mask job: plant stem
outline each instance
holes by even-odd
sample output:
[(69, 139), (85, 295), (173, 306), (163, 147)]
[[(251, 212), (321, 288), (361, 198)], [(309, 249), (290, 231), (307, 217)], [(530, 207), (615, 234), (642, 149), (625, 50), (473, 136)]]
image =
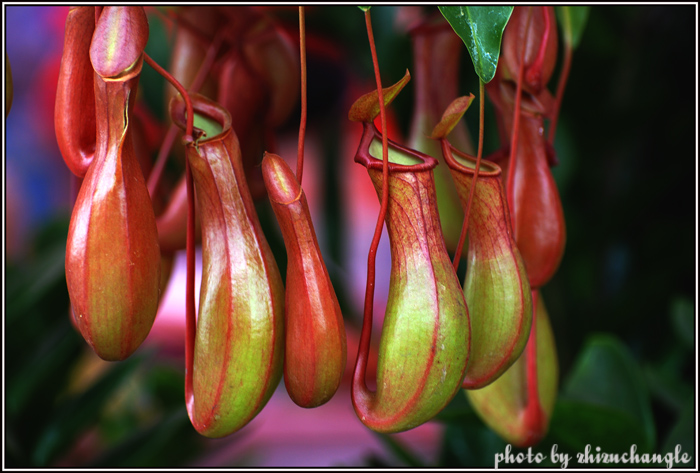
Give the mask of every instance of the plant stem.
[[(167, 158), (177, 135), (177, 125), (172, 124), (169, 129), (162, 143), (152, 171), (148, 179), (148, 188), (150, 196), (153, 198), (164, 169)], [(220, 48), (223, 38), (223, 34), (219, 33), (209, 47), (202, 63), (195, 77), (189, 90), (194, 93), (199, 91), (203, 84), (212, 66)]]
[(466, 239), (469, 223), (469, 216), (475, 190), (476, 182), (478, 178), (483, 151), (484, 127), (484, 117), (485, 111), (484, 100), (485, 96), (484, 91), (484, 82), (480, 78), (479, 83), (480, 105), (480, 117), (478, 149), (474, 176), (472, 180), (464, 219), (455, 255), (453, 261), (453, 268), (457, 271), (464, 244)]
[(147, 186), (149, 194), (153, 200), (155, 197), (155, 193), (158, 187), (168, 156), (177, 136), (178, 130), (176, 124), (171, 124), (162, 143), (151, 173), (148, 177)]
[(543, 409), (539, 395), (538, 363), (537, 350), (537, 315), (538, 299), (540, 295), (538, 290), (532, 290), (533, 315), (530, 335), (526, 346), (521, 356), (525, 356), (526, 364), (526, 379), (527, 399), (524, 412), (523, 414), (532, 432), (542, 432), (543, 428)]
[(305, 26), (304, 7), (299, 5), (300, 51), (301, 73), (301, 113), (299, 133), (298, 144), (297, 167), (296, 177), (300, 187), (302, 182), (304, 153), (304, 143), (306, 130), (307, 112), (307, 88), (306, 65), (306, 53)]
[(176, 80), (173, 76), (154, 61), (149, 55), (144, 52), (144, 60), (154, 69), (173, 85), (183, 97), (186, 105), (186, 112), (187, 110), (185, 141), (189, 142), (193, 141), (192, 135), (193, 129), (193, 107), (188, 93), (179, 81)]
[(548, 140), (551, 145), (553, 145), (558, 119), (559, 113), (564, 92), (567, 83), (571, 65), (573, 50), (572, 45), (565, 41), (564, 60), (559, 78), (555, 100), (553, 107), (552, 114), (548, 136)]
[[(192, 386), (193, 360), (196, 327), (195, 294), (194, 234), (195, 228), (194, 186), (188, 159), (185, 159), (186, 165), (185, 169), (188, 206), (186, 244), (186, 326), (185, 359), (186, 370), (185, 383), (186, 404), (190, 418), (194, 420), (194, 399)], [(186, 130), (184, 139), (188, 143), (192, 143), (193, 121), (194, 116), (193, 107), (188, 92), (171, 74), (166, 71), (144, 52), (145, 61), (172, 84), (184, 98), (186, 106)]]
[(376, 255), (388, 206), (388, 145), (386, 112), (384, 104), (383, 92), (371, 21), (370, 11), (366, 10), (364, 14), (374, 69), (380, 109), (380, 115), (382, 130), (382, 157), (383, 161), (382, 174), (383, 178), (381, 206), (368, 256), (368, 264), (363, 323), (354, 377), (353, 384), (361, 383), (366, 389), (366, 381), (365, 377), (368, 358), (373, 316), (373, 303), (375, 283)]
[(190, 419), (194, 421), (193, 366), (194, 347), (195, 343), (196, 327), (195, 290), (195, 250), (194, 246), (195, 238), (195, 210), (193, 178), (188, 158), (185, 159), (186, 166), (185, 171), (187, 191), (188, 210), (187, 217), (186, 250), (186, 299), (185, 303), (186, 315), (185, 356), (185, 386), (186, 406)]
[(532, 7), (528, 7), (528, 12), (525, 30), (526, 32), (521, 51), (519, 68), (514, 108), (513, 113), (514, 113), (508, 173), (506, 186), (508, 203), (511, 211), (511, 219), (514, 219), (515, 214), (514, 201), (514, 176), (515, 160), (517, 153), (518, 140), (519, 136), (520, 114), (521, 105), (522, 85), (524, 73), (524, 57), (530, 31), (530, 24), (532, 13)]

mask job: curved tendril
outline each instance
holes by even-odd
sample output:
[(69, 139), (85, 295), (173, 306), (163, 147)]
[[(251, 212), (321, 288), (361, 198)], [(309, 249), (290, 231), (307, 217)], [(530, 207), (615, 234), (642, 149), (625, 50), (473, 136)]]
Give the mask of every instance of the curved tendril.
[(510, 155), (508, 168), (507, 185), (506, 187), (508, 203), (511, 208), (511, 219), (514, 220), (514, 187), (514, 177), (515, 159), (517, 151), (519, 132), (521, 102), (522, 86), (524, 74), (524, 57), (530, 32), (530, 24), (532, 13), (532, 7), (528, 7), (528, 13), (525, 28), (526, 32), (521, 51), (514, 109), (513, 129), (512, 133)]
[[(192, 380), (196, 321), (194, 283), (195, 274), (194, 253), (195, 212), (194, 197), (194, 189), (192, 175), (188, 159), (185, 167), (188, 206), (186, 244), (186, 334), (185, 353), (186, 375), (185, 384), (186, 406), (191, 419), (194, 419), (194, 400)], [(182, 85), (171, 74), (166, 71), (144, 52), (145, 61), (172, 84), (182, 96), (186, 105), (187, 120), (186, 125), (185, 142), (193, 141), (192, 137), (194, 112), (189, 94)]]
[(185, 388), (186, 406), (190, 419), (195, 420), (194, 411), (193, 372), (194, 344), (195, 346), (196, 324), (195, 293), (195, 251), (194, 247), (195, 235), (195, 210), (193, 178), (188, 158), (185, 162), (186, 167), (185, 171), (186, 179), (188, 208), (187, 219), (186, 248), (186, 316), (185, 363), (186, 370), (185, 377)]
[(144, 52), (144, 60), (154, 69), (174, 86), (183, 97), (186, 105), (187, 115), (187, 119), (185, 141), (189, 142), (193, 141), (192, 137), (193, 129), (193, 108), (189, 94), (179, 81), (176, 80), (173, 76), (154, 61), (149, 55)]
[(553, 106), (552, 115), (548, 136), (548, 140), (551, 145), (553, 145), (561, 104), (571, 65), (573, 49), (571, 45), (567, 42), (565, 42), (565, 48), (562, 69), (559, 77), (555, 101)]
[(543, 18), (544, 22), (543, 35), (541, 40), (540, 47), (538, 51), (534, 61), (530, 66), (530, 70), (537, 70), (541, 71), (543, 69), (543, 65), (545, 61), (545, 56), (547, 51), (547, 47), (548, 41), (550, 34), (550, 26), (552, 20), (548, 9), (544, 7), (543, 12)]
[(541, 404), (539, 396), (538, 363), (537, 354), (537, 318), (536, 314), (539, 292), (536, 290), (532, 290), (532, 295), (533, 315), (530, 336), (523, 355), (527, 356), (526, 363), (527, 401), (525, 410), (539, 423), (540, 419)]
[[(166, 161), (178, 132), (178, 127), (173, 123), (169, 129), (165, 138), (162, 143), (152, 171), (149, 177), (147, 186), (150, 194), (153, 198), (163, 172)], [(194, 93), (198, 92), (211, 69), (223, 41), (223, 35), (220, 31), (208, 48), (205, 58), (196, 75), (189, 90)]]
[(175, 124), (171, 124), (166, 135), (161, 144), (161, 146), (152, 170), (148, 178), (147, 186), (149, 194), (153, 200), (155, 193), (158, 187), (165, 165), (165, 163), (179, 131)]
[(474, 176), (471, 183), (467, 206), (461, 232), (453, 261), (453, 268), (457, 271), (468, 229), (470, 211), (477, 181), (479, 174), (480, 167), (483, 151), (484, 127), (484, 113), (485, 109), (484, 104), (484, 83), (481, 79), (479, 82), (480, 102), (480, 118), (479, 137), (477, 157), (475, 168)]
[(355, 374), (353, 384), (362, 383), (363, 388), (367, 389), (365, 376), (369, 352), (373, 313), (373, 300), (375, 285), (375, 277), (376, 255), (388, 206), (388, 145), (386, 113), (377, 56), (369, 10), (364, 12), (366, 25), (374, 69), (380, 109), (380, 115), (382, 130), (382, 156), (383, 162), (382, 173), (383, 177), (381, 206), (374, 234), (368, 256), (368, 263), (367, 280), (364, 309), (364, 316)]
[(298, 144), (297, 167), (296, 177), (300, 187), (302, 183), (304, 153), (304, 143), (306, 130), (307, 112), (307, 93), (306, 60), (305, 18), (303, 6), (299, 6), (300, 50), (301, 76), (301, 113), (299, 133)]

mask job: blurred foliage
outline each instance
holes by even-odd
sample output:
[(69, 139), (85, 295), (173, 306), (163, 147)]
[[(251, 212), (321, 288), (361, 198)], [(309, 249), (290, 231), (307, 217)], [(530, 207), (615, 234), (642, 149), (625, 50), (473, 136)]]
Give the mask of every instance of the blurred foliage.
[[(630, 444), (664, 454), (679, 446), (695, 460), (696, 384), (695, 338), (696, 322), (696, 116), (696, 13), (693, 5), (592, 6), (572, 64), (555, 143), (560, 164), (553, 169), (565, 212), (568, 238), (565, 255), (557, 275), (542, 291), (548, 306), (560, 358), (561, 390), (547, 437), (533, 450), (548, 453), (556, 443), (560, 452), (578, 453), (588, 443), (608, 451), (628, 451)], [(129, 361), (112, 364), (96, 361), (69, 321), (69, 306), (63, 267), (68, 216), (60, 216), (31, 237), (30, 254), (21, 264), (6, 264), (5, 306), (5, 466), (15, 468), (64, 466), (117, 467), (173, 467), (186, 465), (203, 452), (206, 442), (189, 424), (183, 400), (182, 367), (172, 367), (155, 352), (142, 351)], [(372, 80), (371, 62), (362, 12), (353, 6), (315, 6), (307, 8), (307, 28), (341, 51), (340, 61), (309, 55), (309, 123), (323, 138), (325, 184), (323, 229), (329, 250), (329, 271), (350, 324), (357, 322), (343, 291), (345, 234), (338, 157), (345, 116), (341, 97), (352, 76)], [(507, 445), (481, 422), (461, 394), (437, 418), (446, 428), (437, 465), (426, 465), (392, 436), (380, 436), (394, 461), (378, 458), (358, 459), (358, 464), (373, 466), (493, 467), (495, 453), (503, 452)], [(394, 26), (401, 7), (375, 6), (371, 12), (384, 84), (393, 83), (412, 67), (409, 35)], [(155, 116), (163, 117), (162, 80), (144, 68), (141, 90)], [(283, 275), (286, 258), (269, 206), (263, 203), (257, 208)], [(168, 39), (160, 19), (153, 17), (148, 52), (161, 63), (167, 63)], [(412, 94), (407, 91), (391, 104), (405, 137), (410, 123)], [(499, 147), (491, 107), (487, 103), (485, 155)], [(465, 49), (462, 64), (463, 94), (475, 91), (478, 84)], [(279, 16), (293, 31), (296, 19), (294, 12), (279, 11)], [(470, 130), (477, 131), (479, 118), (466, 114)], [(299, 126), (294, 117), (287, 128)], [(438, 13), (434, 6), (421, 9)], [(84, 379), (91, 366), (93, 377)]]
[(561, 30), (561, 36), (563, 43), (570, 44), (573, 49), (578, 48), (587, 21), (590, 10), (590, 6), (556, 6), (556, 12)]
[(6, 308), (6, 372), (6, 466), (12, 468), (40, 468), (52, 466), (133, 467), (181, 465), (200, 452), (204, 444), (201, 437), (191, 428), (183, 403), (184, 378), (180, 370), (160, 361), (156, 353), (143, 351), (121, 363), (108, 363), (97, 358), (72, 326), (64, 270), (65, 246), (69, 218), (61, 216), (41, 230), (33, 241), (34, 256), (20, 266), (7, 265)]

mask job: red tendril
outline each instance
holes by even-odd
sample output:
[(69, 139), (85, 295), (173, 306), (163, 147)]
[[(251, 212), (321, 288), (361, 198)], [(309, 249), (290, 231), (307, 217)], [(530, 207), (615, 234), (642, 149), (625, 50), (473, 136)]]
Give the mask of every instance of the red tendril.
[(372, 242), (368, 256), (368, 266), (364, 310), (364, 317), (353, 382), (353, 386), (360, 383), (366, 387), (365, 375), (369, 353), (373, 313), (373, 303), (375, 284), (375, 277), (376, 255), (388, 206), (388, 144), (386, 114), (378, 62), (371, 21), (370, 13), (368, 9), (365, 13), (365, 18), (374, 69), (379, 102), (382, 131), (382, 153), (383, 165), (382, 169), (383, 177), (381, 206)]
[(559, 77), (555, 101), (553, 107), (552, 114), (548, 136), (549, 143), (553, 145), (561, 104), (571, 65), (573, 49), (571, 45), (566, 41), (562, 69)]
[(455, 255), (453, 261), (453, 268), (457, 271), (464, 244), (466, 239), (469, 223), (469, 216), (476, 184), (478, 178), (483, 151), (484, 127), (484, 83), (481, 79), (479, 82), (480, 102), (480, 116), (479, 137), (477, 157), (475, 168), (474, 176), (472, 180), (464, 219)]
[(299, 5), (299, 26), (301, 73), (301, 113), (299, 133), (298, 144), (297, 167), (296, 178), (301, 187), (303, 171), (304, 151), (304, 143), (306, 130), (307, 112), (307, 88), (306, 65), (306, 49), (305, 28), (304, 7)]
[(144, 60), (154, 69), (173, 85), (183, 97), (186, 105), (187, 116), (186, 126), (185, 141), (189, 142), (193, 141), (192, 135), (193, 129), (193, 107), (188, 93), (179, 81), (178, 81), (168, 72), (159, 65), (149, 56), (144, 51)]
[(194, 190), (193, 179), (188, 159), (185, 159), (186, 166), (185, 170), (187, 191), (188, 210), (187, 217), (186, 250), (186, 317), (185, 362), (186, 373), (185, 374), (185, 390), (186, 406), (190, 419), (194, 420), (193, 366), (194, 349), (196, 330), (195, 287), (195, 250), (194, 246), (195, 236), (195, 213)]
[(515, 160), (517, 153), (518, 140), (519, 134), (520, 117), (522, 86), (524, 71), (524, 58), (530, 31), (530, 22), (533, 7), (528, 7), (528, 13), (525, 28), (526, 34), (522, 45), (519, 70), (517, 83), (514, 109), (513, 128), (511, 140), (511, 144), (507, 182), (506, 186), (508, 203), (511, 208), (511, 219), (514, 219), (515, 214), (514, 209), (514, 176)]
[[(192, 385), (193, 355), (196, 327), (195, 292), (194, 235), (195, 223), (194, 187), (189, 161), (185, 159), (186, 165), (185, 169), (188, 206), (186, 244), (186, 265), (187, 269), (186, 284), (186, 322), (185, 363), (186, 367), (185, 390), (187, 410), (193, 420), (194, 400)], [(188, 92), (175, 78), (160, 66), (144, 52), (145, 61), (172, 84), (180, 93), (185, 101), (187, 117), (185, 139), (187, 143), (192, 143), (193, 121), (194, 116), (193, 107)]]
[[(148, 180), (148, 186), (149, 194), (153, 197), (161, 177), (168, 156), (177, 136), (177, 125), (172, 124), (169, 129), (163, 142), (151, 173)], [(223, 40), (223, 34), (219, 33), (209, 47), (202, 63), (195, 77), (189, 90), (192, 92), (198, 92), (212, 67)]]

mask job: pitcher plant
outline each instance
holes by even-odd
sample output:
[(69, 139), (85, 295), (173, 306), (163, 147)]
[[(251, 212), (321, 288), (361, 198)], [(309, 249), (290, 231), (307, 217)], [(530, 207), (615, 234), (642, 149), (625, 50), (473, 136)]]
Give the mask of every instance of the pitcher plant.
[[(185, 250), (187, 265), (185, 320), (185, 406), (194, 430), (207, 437), (223, 437), (243, 429), (267, 404), (284, 375), (287, 394), (299, 407), (312, 408), (325, 404), (342, 388), (348, 349), (345, 330), (348, 319), (338, 286), (333, 287), (302, 184), (307, 107), (305, 7), (299, 7), (299, 50), (290, 40), (297, 28), (285, 23), (286, 15), (268, 7), (211, 5), (166, 7), (71, 7), (67, 16), (54, 113), (57, 145), (74, 180), (75, 198), (67, 239), (65, 272), (74, 323), (90, 347), (104, 360), (123, 360), (135, 352), (151, 330), (177, 252)], [(493, 7), (447, 6), (427, 16), (422, 9), (410, 31), (415, 81), (412, 115), (401, 120), (409, 129), (407, 147), (390, 138), (385, 109), (412, 77), (408, 72), (395, 85), (383, 88), (369, 7), (363, 7), (376, 88), (355, 101), (347, 118), (362, 125), (362, 136), (353, 160), (365, 167), (381, 204), (369, 253), (361, 335), (349, 391), (354, 410), (363, 425), (379, 433), (402, 432), (432, 420), (463, 390), (480, 418), (506, 441), (521, 447), (533, 445), (546, 436), (557, 393), (558, 370), (554, 337), (540, 291), (561, 265), (566, 237), (563, 207), (550, 169), (557, 161), (552, 142), (570, 59), (570, 49), (555, 97), (546, 89), (557, 63), (558, 34), (552, 6)], [(389, 238), (391, 264), (386, 307), (378, 345), (376, 381), (367, 378), (373, 321), (376, 257), (384, 224)], [(479, 78), (479, 139), (476, 151), (462, 116), (475, 96), (459, 96), (462, 41), (466, 45)], [(173, 84), (161, 91), (167, 102), (167, 124), (144, 112), (138, 85), (144, 62)], [(173, 38), (167, 71), (145, 53), (149, 35), (148, 11), (167, 23)], [(301, 109), (296, 173), (278, 153), (277, 136), (299, 104)], [(265, 207), (276, 217), (287, 258), (285, 283), (257, 212)], [(484, 155), (484, 105), (486, 93), (493, 104), (501, 143), (500, 150)], [(201, 245), (202, 267), (200, 301), (195, 301), (195, 245)]]
[[(142, 7), (106, 7), (98, 20), (90, 47), (90, 60), (94, 69), (94, 98), (97, 124), (95, 157), (90, 162), (72, 213), (66, 251), (66, 277), (74, 318), (83, 336), (99, 356), (107, 360), (123, 360), (137, 349), (149, 332), (156, 314), (159, 296), (160, 257), (154, 213), (142, 173), (133, 148), (130, 120), (143, 61), (143, 51), (148, 35), (148, 24)], [(76, 156), (68, 155), (65, 162), (75, 162)]]

